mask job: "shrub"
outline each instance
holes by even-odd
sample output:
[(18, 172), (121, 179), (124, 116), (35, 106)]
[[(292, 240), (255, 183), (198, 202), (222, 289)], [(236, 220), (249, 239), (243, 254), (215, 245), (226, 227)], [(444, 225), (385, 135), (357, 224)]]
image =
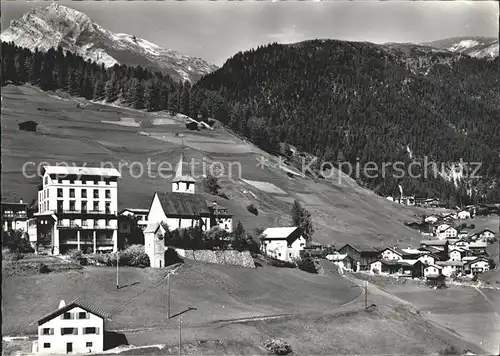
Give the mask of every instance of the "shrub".
[(294, 263), (283, 261), (275, 259), (271, 259), (269, 263), (271, 266), (281, 268), (295, 268), (296, 266)]
[(297, 264), (298, 268), (304, 271), (317, 274), (316, 266), (315, 266), (314, 262), (311, 258), (305, 257), (307, 258), (299, 259), (297, 262)]
[(40, 263), (39, 268), (39, 272), (43, 274), (50, 273), (51, 271), (49, 267), (45, 264), (44, 263)]
[(84, 256), (82, 251), (74, 249), (75, 250), (70, 250), (69, 253), (68, 253), (71, 259), (72, 260), (78, 263), (83, 266), (87, 266), (88, 264), (88, 259)]
[(4, 246), (8, 248), (11, 252), (20, 253), (31, 253), (35, 252), (31, 246), (27, 234), (20, 230), (13, 230), (15, 231), (5, 232), (2, 233), (2, 242)]
[(281, 339), (269, 339), (264, 342), (264, 346), (271, 352), (275, 355), (287, 355), (291, 353), (292, 353), (292, 349), (290, 345), (285, 341)]
[(256, 216), (258, 215), (258, 208), (253, 204), (249, 204), (247, 207), (247, 209), (248, 211)]
[(219, 186), (218, 178), (215, 177), (211, 175), (207, 175), (207, 176), (204, 180), (204, 187), (206, 191), (213, 195), (218, 195), (221, 188), (220, 184)]
[(181, 262), (183, 262), (182, 258), (180, 257), (175, 249), (169, 248), (165, 251), (165, 256), (164, 254), (165, 260), (165, 266), (167, 266)]

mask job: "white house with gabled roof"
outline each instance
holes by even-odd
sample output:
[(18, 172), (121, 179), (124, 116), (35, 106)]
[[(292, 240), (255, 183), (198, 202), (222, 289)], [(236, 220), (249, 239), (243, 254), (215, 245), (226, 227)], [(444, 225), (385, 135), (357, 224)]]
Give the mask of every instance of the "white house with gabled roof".
[(37, 321), (38, 327), (38, 342), (34, 351), (39, 354), (59, 354), (82, 353), (92, 353), (104, 351), (105, 321), (110, 319), (110, 315), (102, 310), (81, 300), (77, 299), (67, 304), (62, 299), (58, 309), (48, 314)]
[(302, 234), (299, 227), (276, 227), (272, 228), (268, 228), (262, 233), (261, 238), (262, 243), (261, 248), (263, 253), (271, 257), (284, 261), (292, 261), (300, 257), (300, 252), (306, 247), (306, 241)]

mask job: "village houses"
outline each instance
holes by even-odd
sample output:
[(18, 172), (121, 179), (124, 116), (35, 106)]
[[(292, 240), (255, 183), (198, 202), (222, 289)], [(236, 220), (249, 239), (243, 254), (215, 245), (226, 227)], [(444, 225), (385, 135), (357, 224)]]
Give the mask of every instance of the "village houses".
[(370, 264), (378, 260), (379, 259), (380, 251), (379, 249), (372, 246), (365, 245), (353, 244), (350, 243), (345, 245), (337, 251), (341, 254), (346, 254), (351, 257), (354, 263), (353, 268), (354, 271), (366, 271), (370, 269)]
[(445, 239), (456, 238), (458, 234), (458, 233), (457, 229), (447, 224), (442, 224), (438, 226), (437, 227), (435, 232), (436, 238), (437, 238), (441, 240)]

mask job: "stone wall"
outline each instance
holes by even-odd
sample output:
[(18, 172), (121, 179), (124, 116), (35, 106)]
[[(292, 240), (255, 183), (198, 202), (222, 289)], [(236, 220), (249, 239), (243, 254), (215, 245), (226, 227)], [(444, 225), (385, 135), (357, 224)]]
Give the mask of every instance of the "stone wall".
[(188, 259), (194, 260), (202, 262), (218, 264), (225, 265), (235, 265), (244, 267), (249, 268), (255, 268), (254, 261), (249, 251), (244, 251), (240, 252), (235, 250), (221, 250), (217, 251), (205, 250), (188, 250), (176, 248), (177, 253), (182, 257)]

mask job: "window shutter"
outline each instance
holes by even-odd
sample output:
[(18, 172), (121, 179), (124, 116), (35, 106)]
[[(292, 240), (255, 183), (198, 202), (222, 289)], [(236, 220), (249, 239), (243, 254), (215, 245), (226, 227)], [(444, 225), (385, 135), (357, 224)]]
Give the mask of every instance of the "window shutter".
[(78, 328), (73, 328), (73, 335), (78, 335)]
[(54, 328), (50, 328), (49, 335), (54, 335)]
[(99, 327), (96, 327), (95, 330), (96, 331), (95, 334), (98, 335), (99, 335)]

